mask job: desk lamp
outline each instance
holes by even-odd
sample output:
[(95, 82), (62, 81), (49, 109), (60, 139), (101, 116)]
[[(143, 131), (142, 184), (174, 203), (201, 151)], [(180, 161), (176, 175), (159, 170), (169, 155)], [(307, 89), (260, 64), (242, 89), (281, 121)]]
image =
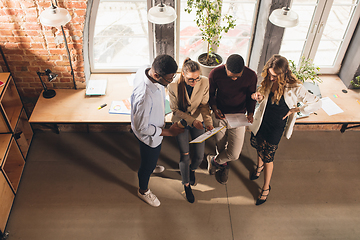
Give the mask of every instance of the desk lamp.
[(61, 26), (61, 28), (66, 48), (68, 56), (70, 66), (71, 70), (71, 74), (73, 79), (74, 88), (77, 89), (75, 81), (74, 73), (72, 65), (70, 53), (67, 42), (64, 30), (63, 25), (67, 24), (71, 19), (71, 17), (69, 13), (66, 9), (58, 7), (57, 5), (57, 1), (55, 0), (55, 5), (52, 0), (51, 1), (51, 6), (43, 11), (40, 15), (40, 21), (42, 25), (52, 27)]
[(37, 72), (37, 74), (39, 77), (44, 89), (43, 93), (43, 97), (46, 98), (51, 98), (55, 96), (56, 94), (55, 90), (51, 89), (47, 89), (47, 87), (43, 81), (41, 76), (48, 76), (48, 81), (50, 82), (55, 79), (58, 75), (54, 73), (51, 72), (51, 70), (47, 69), (46, 68), (45, 72)]

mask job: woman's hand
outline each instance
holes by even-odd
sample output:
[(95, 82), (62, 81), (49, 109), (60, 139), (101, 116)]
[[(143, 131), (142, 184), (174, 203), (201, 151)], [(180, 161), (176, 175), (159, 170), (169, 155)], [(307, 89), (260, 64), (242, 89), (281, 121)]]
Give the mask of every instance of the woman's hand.
[(192, 125), (196, 128), (199, 129), (203, 129), (203, 125), (201, 121), (197, 120), (194, 120)]
[(259, 92), (256, 92), (252, 94), (251, 97), (253, 100), (258, 101), (258, 102), (263, 100), (264, 96)]
[(298, 107), (290, 109), (286, 115), (284, 116), (282, 120), (284, 120), (289, 116), (294, 113), (300, 112), (300, 109)]
[(213, 125), (210, 125), (206, 127), (207, 132), (208, 131), (212, 131), (210, 130), (214, 129)]

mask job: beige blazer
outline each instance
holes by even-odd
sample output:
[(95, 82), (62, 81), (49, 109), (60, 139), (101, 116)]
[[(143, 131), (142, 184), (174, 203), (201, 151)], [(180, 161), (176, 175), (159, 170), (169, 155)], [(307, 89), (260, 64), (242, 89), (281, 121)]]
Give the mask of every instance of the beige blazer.
[(174, 80), (175, 81), (169, 84), (167, 88), (169, 92), (170, 103), (170, 107), (173, 112), (172, 122), (177, 122), (183, 119), (186, 121), (189, 126), (193, 126), (192, 125), (195, 119), (200, 121), (204, 121), (206, 127), (212, 124), (212, 120), (208, 103), (209, 97), (209, 81), (207, 77), (202, 76), (201, 80), (195, 84), (192, 94), (190, 99), (186, 91), (186, 97), (190, 105), (187, 110), (187, 112), (184, 112), (178, 109), (178, 85), (179, 77)]
[[(284, 98), (285, 102), (289, 109), (297, 107), (297, 103), (300, 102), (304, 103), (304, 105), (300, 107), (300, 112), (303, 114), (309, 114), (321, 108), (322, 103), (320, 99), (314, 95), (308, 92), (308, 90), (301, 84), (293, 84), (285, 86), (284, 94)], [(260, 127), (263, 117), (267, 103), (268, 97), (270, 93), (270, 88), (268, 92), (265, 94), (264, 99), (260, 102), (259, 107), (255, 111), (253, 124), (249, 127), (252, 132), (256, 135)], [(291, 137), (295, 123), (296, 119), (296, 113), (289, 115), (284, 131), (284, 136), (288, 139)]]

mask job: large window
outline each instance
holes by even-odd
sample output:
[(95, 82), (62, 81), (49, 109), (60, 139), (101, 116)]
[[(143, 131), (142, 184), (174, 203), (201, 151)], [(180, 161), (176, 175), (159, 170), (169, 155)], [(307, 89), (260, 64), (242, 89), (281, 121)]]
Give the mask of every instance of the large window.
[[(92, 15), (92, 23), (90, 27), (90, 58), (91, 72), (133, 72), (137, 70), (139, 66), (150, 63), (149, 49), (152, 48), (153, 40), (149, 38), (148, 28), (147, 13), (147, 9), (150, 4), (150, 0), (94, 0), (94, 5)], [(254, 18), (257, 8), (257, 0), (224, 0), (223, 5), (223, 13), (230, 14), (236, 19), (236, 27), (223, 36), (217, 52), (225, 59), (232, 53), (239, 53), (247, 60), (251, 41), (254, 22)], [(180, 67), (185, 57), (190, 57), (195, 60), (198, 55), (204, 52), (205, 45), (201, 38), (201, 34), (194, 22), (194, 15), (185, 13), (186, 1), (180, 1), (180, 9), (177, 10), (180, 24), (174, 24), (178, 28), (177, 32), (180, 33), (180, 41), (175, 51), (180, 56), (175, 56), (179, 61)]]
[(91, 65), (92, 72), (119, 72), (134, 71), (141, 65), (149, 64), (149, 49), (148, 32), (147, 9), (147, 4), (146, 0), (133, 0), (129, 1), (123, 0), (100, 0), (97, 7), (96, 18), (93, 30), (93, 36), (91, 44), (92, 48), (90, 52), (92, 58)]
[[(231, 54), (236, 53), (241, 54), (246, 61), (248, 57), (254, 23), (254, 16), (256, 15), (257, 5), (257, 0), (234, 0), (232, 1), (224, 0), (222, 9), (223, 13), (232, 15), (236, 20), (236, 27), (223, 35), (218, 50), (215, 52), (221, 55), (224, 60)], [(194, 21), (195, 17), (195, 12), (193, 11), (189, 14), (183, 10), (186, 8), (186, 1), (181, 1), (180, 18), (180, 39), (179, 60), (181, 65), (186, 57), (189, 57), (196, 61), (198, 55), (206, 52), (206, 44), (201, 39), (201, 33), (196, 25)]]
[(358, 8), (359, 0), (294, 0), (292, 10), (296, 11), (299, 15), (300, 19), (299, 25), (293, 28), (286, 28), (281, 46), (280, 53), (289, 59), (299, 62), (302, 56), (312, 59), (316, 65), (320, 67), (322, 73), (338, 73), (341, 63), (350, 40), (359, 18), (360, 13), (360, 9)]

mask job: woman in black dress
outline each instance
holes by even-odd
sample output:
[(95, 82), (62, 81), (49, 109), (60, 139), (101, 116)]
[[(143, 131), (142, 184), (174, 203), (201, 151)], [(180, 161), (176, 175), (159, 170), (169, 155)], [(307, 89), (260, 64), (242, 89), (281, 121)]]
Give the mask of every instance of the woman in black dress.
[[(283, 133), (289, 139), (292, 133), (296, 118), (297, 113), (309, 114), (317, 110), (321, 107), (321, 101), (314, 95), (308, 92), (306, 89), (290, 70), (287, 59), (277, 54), (270, 58), (264, 67), (262, 74), (263, 80), (257, 92), (251, 95), (252, 99), (259, 102), (259, 106), (255, 111), (253, 124), (250, 126), (251, 134), (251, 145), (257, 150), (258, 158), (257, 169), (251, 174), (250, 179), (254, 180), (259, 178), (261, 172), (264, 171), (264, 184), (259, 197), (256, 202), (256, 205), (263, 204), (266, 200), (271, 189), (270, 182), (272, 176), (274, 156)], [(303, 103), (302, 107), (297, 107), (298, 101)]]

